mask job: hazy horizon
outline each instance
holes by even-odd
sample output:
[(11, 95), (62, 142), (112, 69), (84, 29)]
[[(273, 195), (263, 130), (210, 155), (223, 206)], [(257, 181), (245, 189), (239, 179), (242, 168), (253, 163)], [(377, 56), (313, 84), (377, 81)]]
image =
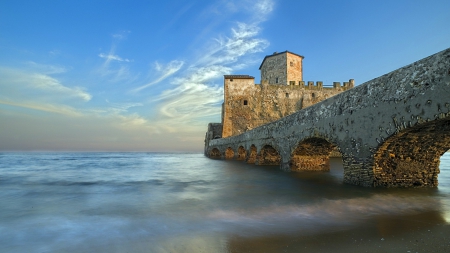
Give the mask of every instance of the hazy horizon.
[(404, 0), (398, 1), (357, 2), (260, 0), (230, 1), (221, 0), (180, 2), (171, 0), (162, 2), (127, 1), (112, 1), (40, 2), (19, 0), (0, 3), (0, 133), (0, 151), (82, 151), (193, 152), (202, 152), (208, 122), (219, 122), (223, 97), (223, 74), (246, 74), (254, 76), (256, 83), (260, 82), (259, 66), (265, 55), (287, 50), (305, 56), (303, 63), (305, 81), (323, 81), (325, 85), (354, 79), (357, 85), (450, 47), (450, 33), (446, 32), (450, 23), (450, 1), (413, 2)]

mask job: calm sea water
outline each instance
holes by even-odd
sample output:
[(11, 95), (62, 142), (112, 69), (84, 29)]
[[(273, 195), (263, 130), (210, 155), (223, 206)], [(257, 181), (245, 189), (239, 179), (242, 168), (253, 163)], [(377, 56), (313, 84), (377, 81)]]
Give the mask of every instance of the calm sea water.
[[(212, 160), (198, 154), (132, 153), (0, 153), (0, 252), (235, 252), (240, 246), (258, 238), (317, 236), (334, 231), (343, 231), (367, 224), (371, 224), (379, 229), (390, 228), (387, 221), (400, 217), (420, 217), (422, 224), (446, 224), (450, 222), (450, 154), (446, 153), (441, 159), (441, 170), (438, 189), (371, 189), (342, 184), (342, 162), (338, 159), (332, 159), (330, 172), (310, 172), (288, 173), (278, 170), (276, 166), (256, 166), (234, 161)], [(401, 223), (396, 228), (403, 229)]]

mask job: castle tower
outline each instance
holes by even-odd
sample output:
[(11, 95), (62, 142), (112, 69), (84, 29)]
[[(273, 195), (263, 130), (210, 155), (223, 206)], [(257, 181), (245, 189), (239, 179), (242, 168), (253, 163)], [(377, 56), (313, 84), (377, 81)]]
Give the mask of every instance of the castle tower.
[(223, 127), (222, 132), (222, 138), (224, 138), (238, 134), (243, 132), (236, 131), (236, 128), (240, 129), (243, 128), (241, 125), (246, 124), (245, 119), (237, 119), (242, 112), (250, 113), (249, 109), (252, 97), (252, 90), (255, 89), (254, 77), (247, 75), (224, 75), (224, 102), (222, 108), (222, 123)]
[(274, 54), (266, 56), (263, 60), (260, 66), (261, 78), (261, 83), (264, 81), (268, 81), (269, 84), (288, 85), (298, 85), (300, 81), (303, 81), (303, 74), (302, 61), (304, 57), (300, 55), (287, 51), (279, 53), (275, 52)]

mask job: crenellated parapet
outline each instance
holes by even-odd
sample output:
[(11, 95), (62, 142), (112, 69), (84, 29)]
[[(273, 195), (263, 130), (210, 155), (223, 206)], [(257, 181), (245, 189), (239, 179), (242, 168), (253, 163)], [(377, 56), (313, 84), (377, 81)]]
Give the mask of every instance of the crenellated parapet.
[(335, 82), (334, 81), (332, 85), (324, 85), (322, 81), (315, 81), (317, 82), (311, 81), (306, 81), (308, 82), (302, 81), (297, 82), (299, 83), (292, 82), (289, 84), (295, 87), (298, 87), (302, 89), (309, 90), (315, 90), (320, 91), (326, 89), (328, 90), (343, 91), (350, 89), (354, 87), (354, 79), (351, 79), (347, 82), (343, 82), (343, 83), (342, 87), (340, 82)]
[[(450, 149), (450, 60), (450, 48), (443, 51), (352, 88), (354, 84), (350, 82), (341, 86), (349, 89), (294, 113), (230, 137), (210, 140), (205, 148), (205, 154), (209, 157), (223, 159), (237, 159), (260, 165), (278, 165), (284, 171), (329, 170), (329, 158), (331, 153), (340, 153), (343, 161), (345, 183), (369, 187), (434, 187), (438, 186), (439, 158)], [(277, 94), (281, 97), (286, 90), (279, 93), (269, 93), (271, 100)], [(255, 88), (268, 92), (271, 85), (267, 84), (266, 88)], [(275, 106), (269, 101), (266, 106)], [(310, 90), (308, 94), (319, 91)]]
[(304, 57), (288, 51), (277, 53), (265, 57), (260, 67), (261, 73), (261, 84), (255, 84), (254, 76), (244, 75), (224, 75), (224, 101), (222, 111), (222, 123), (223, 129), (222, 136), (223, 138), (240, 134), (259, 126), (269, 123), (291, 114), (354, 87), (354, 82), (352, 78), (342, 86), (334, 82), (334, 86), (324, 86), (322, 81), (315, 82), (308, 81), (306, 85), (303, 79), (303, 74), (302, 61)]

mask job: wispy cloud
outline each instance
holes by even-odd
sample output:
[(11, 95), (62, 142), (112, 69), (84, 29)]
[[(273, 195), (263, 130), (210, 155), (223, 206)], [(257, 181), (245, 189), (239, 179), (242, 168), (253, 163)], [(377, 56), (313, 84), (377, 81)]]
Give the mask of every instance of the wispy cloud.
[(101, 66), (97, 69), (97, 73), (98, 73), (103, 77), (109, 78), (109, 81), (114, 82), (126, 82), (130, 83), (134, 81), (138, 78), (139, 74), (133, 75), (130, 70), (128, 63), (134, 62), (133, 60), (119, 56), (116, 52), (116, 48), (119, 41), (126, 39), (130, 31), (125, 31), (112, 35), (113, 39), (112, 45), (108, 53), (101, 53), (97, 55), (104, 60)]
[(267, 15), (272, 12), (274, 7), (274, 3), (273, 0), (261, 0), (257, 2), (256, 2), (255, 6), (256, 8), (256, 12), (259, 14), (255, 16), (263, 16)]
[(128, 59), (121, 58), (120, 56), (112, 54), (106, 54), (103, 53), (99, 54), (99, 57), (107, 59), (109, 61), (113, 60), (121, 62), (130, 62), (130, 60)]
[[(251, 55), (258, 52), (262, 52), (269, 44), (267, 40), (257, 37), (262, 29), (259, 25), (261, 20), (253, 17), (269, 14), (273, 8), (273, 2), (268, 0), (262, 0), (254, 3), (252, 10), (252, 15), (249, 22), (236, 22), (235, 26), (231, 28), (229, 35), (216, 38), (202, 51), (202, 55), (198, 58), (191, 61), (191, 62), (181, 74), (175, 76), (169, 80), (171, 84), (175, 86), (173, 89), (168, 89), (162, 92), (155, 100), (159, 105), (159, 115), (157, 121), (160, 126), (168, 131), (181, 131), (185, 132), (196, 131), (202, 127), (204, 128), (206, 123), (212, 116), (216, 116), (220, 114), (220, 106), (223, 100), (222, 76), (226, 74), (231, 74), (235, 71), (243, 67), (253, 63)], [(136, 89), (141, 89), (145, 86), (142, 86)]]
[(33, 74), (29, 76), (29, 84), (34, 88), (49, 91), (47, 92), (63, 94), (68, 97), (75, 97), (80, 98), (85, 101), (91, 101), (92, 95), (84, 91), (84, 89), (80, 87), (73, 87), (71, 88), (63, 85), (56, 79), (47, 75), (43, 74)]
[[(173, 150), (174, 143), (185, 150), (192, 150), (194, 145), (200, 145), (207, 122), (219, 119), (223, 97), (223, 75), (231, 74), (250, 65), (255, 65), (255, 55), (267, 48), (269, 42), (260, 36), (262, 23), (273, 8), (273, 1), (269, 0), (249, 1), (251, 0), (231, 1), (220, 0), (211, 4), (213, 8), (207, 8), (199, 19), (205, 20), (211, 17), (212, 22), (205, 22), (205, 27), (195, 37), (190, 48), (198, 49), (199, 54), (192, 50), (192, 55), (163, 62), (154, 61), (150, 79), (138, 79), (139, 75), (130, 71), (134, 63), (132, 56), (125, 55), (118, 50), (120, 41), (125, 40), (131, 32), (125, 31), (111, 35), (111, 48), (95, 53), (98, 64), (94, 71), (103, 81), (120, 83), (121, 92), (131, 88), (123, 88), (134, 84), (133, 92), (146, 96), (145, 101), (134, 101), (138, 96), (128, 97), (124, 94), (114, 98), (119, 90), (99, 91), (97, 98), (103, 96), (109, 99), (92, 99), (93, 95), (81, 84), (68, 83), (71, 68), (57, 65), (47, 65), (29, 61), (26, 69), (8, 68), (0, 67), (0, 113), (14, 119), (2, 136), (10, 136), (18, 127), (22, 128), (24, 133), (30, 133), (27, 139), (45, 136), (35, 142), (47, 145), (49, 139), (53, 139), (56, 132), (61, 134), (61, 140), (69, 137), (76, 147), (92, 149), (100, 149), (104, 147), (122, 147), (130, 150), (135, 149), (148, 150), (149, 146), (157, 150)], [(181, 20), (184, 12), (196, 5), (191, 3), (181, 10), (179, 14), (169, 26)], [(216, 32), (218, 27), (225, 24), (229, 27), (219, 36)], [(27, 113), (25, 118), (13, 113), (19, 111)], [(43, 114), (32, 111), (48, 112), (45, 117), (39, 117)], [(59, 51), (53, 51), (49, 54), (60, 55)], [(233, 22), (234, 17), (245, 17)], [(16, 110), (20, 107), (31, 110)], [(10, 139), (11, 144), (17, 140)], [(96, 91), (97, 86), (90, 91)], [(61, 144), (55, 144), (51, 149)]]
[(127, 38), (127, 36), (132, 32), (128, 30), (123, 30), (125, 31), (121, 31), (112, 35), (113, 38), (118, 40), (122, 40)]
[(155, 64), (155, 69), (159, 74), (156, 78), (156, 79), (146, 84), (132, 90), (132, 92), (137, 92), (142, 90), (148, 87), (161, 82), (174, 74), (180, 70), (184, 64), (184, 61), (175, 60), (164, 66), (157, 62)]
[(114, 114), (118, 114), (126, 112), (128, 112), (129, 109), (135, 107), (140, 107), (144, 105), (143, 103), (112, 103), (107, 100), (106, 101), (108, 104), (109, 111), (113, 112)]
[[(47, 98), (45, 99), (52, 98), (55, 100), (59, 100), (71, 98), (77, 98), (86, 101), (90, 101), (93, 96), (80, 87), (69, 87), (63, 84), (57, 79), (47, 74), (40, 73), (24, 70), (0, 67), (0, 73), (2, 77), (0, 80), (0, 86), (3, 92), (0, 97), (9, 97), (15, 99), (29, 98), (38, 99), (38, 95)], [(47, 67), (50, 69), (53, 67)], [(42, 93), (36, 93), (40, 91)]]
[(19, 102), (0, 99), (0, 104), (8, 105), (13, 106), (31, 109), (41, 111), (54, 113), (69, 116), (79, 116), (83, 115), (83, 114), (74, 108), (66, 105), (45, 103), (33, 101), (19, 101)]

